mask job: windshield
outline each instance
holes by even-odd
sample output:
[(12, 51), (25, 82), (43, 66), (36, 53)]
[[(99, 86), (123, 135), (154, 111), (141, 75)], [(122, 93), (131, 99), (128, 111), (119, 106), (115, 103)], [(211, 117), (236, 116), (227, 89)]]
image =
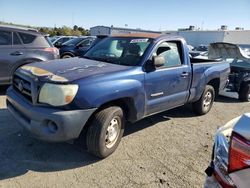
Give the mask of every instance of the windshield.
[(104, 39), (97, 44), (87, 52), (84, 56), (84, 58), (85, 58), (102, 61), (110, 63), (118, 64), (122, 65), (135, 66), (139, 63), (147, 48), (151, 42), (152, 39), (144, 38), (137, 38), (125, 37), (127, 38), (121, 37), (109, 37)]
[(83, 38), (74, 38), (67, 41), (68, 42), (63, 43), (63, 45), (70, 46), (74, 46), (78, 44), (82, 39), (83, 41)]

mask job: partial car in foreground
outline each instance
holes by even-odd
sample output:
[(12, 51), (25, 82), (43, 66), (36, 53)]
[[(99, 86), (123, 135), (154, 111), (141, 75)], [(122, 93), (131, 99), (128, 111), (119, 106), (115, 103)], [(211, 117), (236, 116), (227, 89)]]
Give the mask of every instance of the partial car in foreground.
[(250, 113), (247, 113), (230, 121), (225, 125), (218, 129), (215, 137), (215, 141), (213, 149), (212, 160), (209, 166), (206, 170), (208, 176), (205, 183), (205, 188), (217, 187), (230, 188), (250, 188)]
[(16, 69), (22, 65), (34, 62), (51, 60), (55, 59), (59, 57), (59, 52), (57, 48), (54, 48), (52, 44), (40, 33), (33, 29), (27, 28), (14, 27), (12, 26), (0, 25), (0, 81), (0, 85), (9, 84), (11, 83), (12, 74)]

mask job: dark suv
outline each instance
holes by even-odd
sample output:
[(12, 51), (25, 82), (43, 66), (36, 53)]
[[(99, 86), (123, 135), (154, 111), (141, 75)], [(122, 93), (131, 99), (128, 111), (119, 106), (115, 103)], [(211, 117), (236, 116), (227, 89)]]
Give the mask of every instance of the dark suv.
[(44, 61), (59, 58), (59, 52), (57, 48), (54, 48), (52, 44), (40, 33), (33, 29), (7, 26), (0, 25), (0, 85), (8, 84), (11, 82), (11, 78), (13, 73), (19, 66), (33, 62), (38, 61)]
[(96, 37), (90, 36), (86, 37), (81, 37), (72, 39), (66, 42), (61, 46), (60, 51), (60, 57), (63, 58), (68, 58), (72, 57), (81, 56), (85, 54), (88, 49), (92, 46), (93, 41), (95, 41)]

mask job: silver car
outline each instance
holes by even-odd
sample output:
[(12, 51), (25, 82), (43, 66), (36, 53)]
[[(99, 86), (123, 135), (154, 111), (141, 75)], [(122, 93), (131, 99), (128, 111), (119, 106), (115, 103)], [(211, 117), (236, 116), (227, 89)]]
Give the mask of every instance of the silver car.
[(53, 46), (42, 34), (35, 30), (30, 28), (24, 28), (13, 26), (0, 25), (0, 85), (11, 84), (12, 75), (17, 68), (25, 64), (26, 64), (38, 61), (46, 61), (55, 59), (59, 57), (59, 53), (58, 49)]
[(212, 160), (209, 166), (206, 170), (208, 176), (205, 183), (205, 188), (217, 187), (232, 188), (238, 187), (239, 188), (250, 188), (250, 113), (247, 113), (230, 121), (225, 125), (218, 129), (215, 139), (214, 147), (213, 149)]

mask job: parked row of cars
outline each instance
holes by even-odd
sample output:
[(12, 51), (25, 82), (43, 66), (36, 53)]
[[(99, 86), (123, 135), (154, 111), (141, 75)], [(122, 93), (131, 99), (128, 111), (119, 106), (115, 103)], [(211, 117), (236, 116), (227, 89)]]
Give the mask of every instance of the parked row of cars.
[(90, 48), (101, 40), (101, 39), (106, 36), (97, 36), (99, 37), (93, 36), (82, 36), (78, 37), (74, 36), (55, 36), (51, 38), (50, 39), (50, 40), (54, 46), (58, 48), (59, 49), (60, 57), (61, 58), (67, 58), (83, 56), (89, 48)]
[(72, 39), (77, 38), (77, 36), (54, 36), (52, 37), (48, 37), (48, 38), (55, 47), (60, 48), (62, 44), (63, 44), (68, 41)]
[[(0, 85), (11, 84), (11, 78), (16, 69), (21, 66), (27, 64), (34, 62), (52, 60), (60, 58), (65, 58), (81, 56), (85, 54), (87, 50), (100, 41), (104, 36), (93, 37), (93, 36), (84, 37), (66, 36), (57, 36), (50, 38), (45, 36), (34, 29), (0, 25), (0, 62), (1, 66), (0, 73)], [(60, 47), (59, 49), (55, 47), (54, 46)]]

